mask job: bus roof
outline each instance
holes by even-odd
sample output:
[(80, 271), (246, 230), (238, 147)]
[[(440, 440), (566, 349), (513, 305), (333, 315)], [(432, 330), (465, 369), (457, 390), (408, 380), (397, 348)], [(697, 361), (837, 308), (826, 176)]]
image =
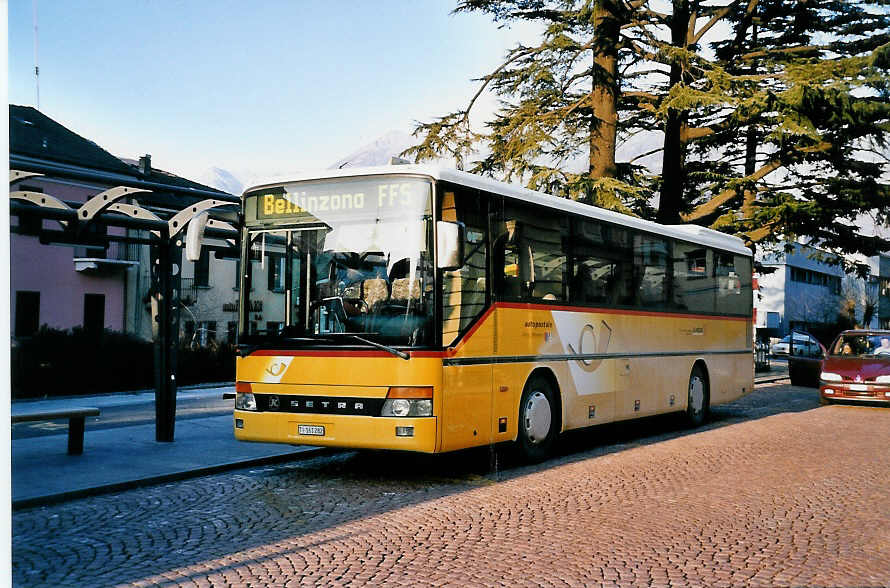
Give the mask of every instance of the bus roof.
[(518, 200), (541, 205), (575, 214), (625, 226), (636, 229), (714, 247), (741, 255), (752, 256), (751, 252), (740, 238), (697, 225), (664, 225), (602, 208), (551, 195), (451, 168), (433, 165), (406, 164), (373, 167), (330, 169), (297, 174), (293, 176), (273, 178), (245, 189), (244, 194), (262, 188), (302, 181), (381, 175), (404, 174), (424, 176), (482, 190)]

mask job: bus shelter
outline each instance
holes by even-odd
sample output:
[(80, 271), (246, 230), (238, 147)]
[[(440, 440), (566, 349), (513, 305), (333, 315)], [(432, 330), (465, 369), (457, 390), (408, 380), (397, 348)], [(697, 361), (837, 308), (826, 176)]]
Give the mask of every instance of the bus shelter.
[[(180, 326), (182, 260), (187, 228), (194, 219), (205, 225), (204, 235), (220, 244), (205, 247), (221, 256), (238, 256), (240, 198), (227, 193), (174, 185), (117, 174), (10, 155), (10, 216), (19, 217), (18, 225), (11, 228), (12, 233), (36, 236), (42, 246), (73, 246), (106, 247), (114, 241), (149, 248), (151, 313), (155, 366), (156, 441), (169, 442), (174, 440), (177, 383), (177, 348)], [(95, 183), (111, 187), (98, 192), (84, 202), (71, 202), (47, 193), (22, 190), (22, 182), (29, 179), (48, 178)], [(109, 227), (138, 230), (141, 236), (134, 236), (131, 231), (107, 231)]]

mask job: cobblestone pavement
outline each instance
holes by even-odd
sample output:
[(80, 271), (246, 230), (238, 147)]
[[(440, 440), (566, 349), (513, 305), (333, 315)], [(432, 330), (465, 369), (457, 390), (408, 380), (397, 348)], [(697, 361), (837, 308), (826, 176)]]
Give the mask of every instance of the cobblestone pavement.
[(715, 409), (714, 421), (702, 430), (686, 431), (666, 417), (570, 436), (558, 457), (534, 467), (499, 463), (498, 454), (484, 450), (437, 457), (349, 452), (303, 462), (211, 476), (13, 513), (12, 577), (16, 586), (209, 585), (264, 586), (374, 584), (433, 585), (618, 585), (663, 586), (890, 585), (890, 409), (861, 406), (818, 406), (816, 391), (777, 384), (763, 387), (736, 403)]

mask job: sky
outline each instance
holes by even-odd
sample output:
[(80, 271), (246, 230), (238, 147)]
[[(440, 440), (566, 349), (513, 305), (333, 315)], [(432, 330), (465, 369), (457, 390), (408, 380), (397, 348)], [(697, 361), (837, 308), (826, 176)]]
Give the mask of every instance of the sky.
[[(37, 107), (35, 75), (35, 6), (38, 26), (39, 104), (41, 112), (118, 156), (132, 158), (151, 153), (153, 165), (196, 180), (212, 166), (251, 176), (325, 167), (392, 130), (412, 132), (415, 121), (427, 121), (464, 106), (478, 86), (470, 80), (490, 72), (517, 40), (534, 38), (534, 30), (524, 23), (503, 30), (482, 14), (452, 14), (456, 0), (201, 1), (195, 0), (8, 0), (8, 103)], [(494, 98), (481, 103), (480, 113), (494, 111)]]

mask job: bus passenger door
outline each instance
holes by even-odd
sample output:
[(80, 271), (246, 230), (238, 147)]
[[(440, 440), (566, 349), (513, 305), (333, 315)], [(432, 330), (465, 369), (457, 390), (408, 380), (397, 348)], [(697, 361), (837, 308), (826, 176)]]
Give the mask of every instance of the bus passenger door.
[(441, 217), (443, 221), (463, 223), (465, 227), (464, 264), (460, 269), (442, 272), (442, 343), (455, 354), (445, 359), (443, 370), (442, 450), (446, 451), (487, 444), (491, 441), (492, 366), (490, 359), (493, 353), (494, 337), (492, 322), (482, 316), (486, 308), (487, 294), (486, 278), (488, 259), (486, 222), (487, 216), (487, 202), (483, 195), (474, 190), (442, 183), (441, 188)]

